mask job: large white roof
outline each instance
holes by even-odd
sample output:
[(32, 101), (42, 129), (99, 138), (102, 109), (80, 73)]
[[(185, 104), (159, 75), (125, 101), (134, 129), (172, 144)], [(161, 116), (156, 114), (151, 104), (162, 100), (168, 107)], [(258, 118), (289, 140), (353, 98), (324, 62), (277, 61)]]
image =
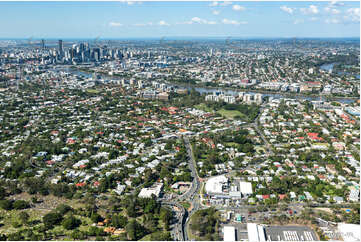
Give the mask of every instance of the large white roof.
[(228, 182), (228, 178), (226, 178), (223, 174), (222, 176), (218, 176), (210, 178), (210, 179), (206, 182), (205, 189), (207, 193), (222, 193), (222, 186), (223, 184)]
[(361, 241), (361, 225), (359, 224), (353, 224), (339, 223), (338, 225), (338, 229), (344, 241)]
[(252, 183), (248, 182), (242, 182), (241, 180), (240, 185), (240, 190), (242, 194), (250, 194), (254, 193), (252, 191)]
[(235, 227), (231, 226), (224, 226), (224, 241), (236, 241)]
[(248, 239), (249, 242), (255, 242), (266, 241), (266, 239), (263, 226), (259, 225), (258, 225), (255, 223), (247, 223), (247, 227)]

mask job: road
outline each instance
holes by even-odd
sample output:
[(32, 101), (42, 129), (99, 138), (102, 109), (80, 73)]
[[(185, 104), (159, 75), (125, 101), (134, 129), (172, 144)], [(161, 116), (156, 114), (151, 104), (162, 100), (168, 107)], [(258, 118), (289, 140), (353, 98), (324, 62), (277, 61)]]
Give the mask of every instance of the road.
[(183, 198), (189, 199), (191, 203), (192, 207), (192, 210), (187, 213), (185, 219), (185, 223), (183, 224), (184, 238), (185, 240), (189, 240), (189, 238), (187, 232), (187, 227), (189, 220), (189, 219), (193, 213), (197, 211), (201, 207), (200, 202), (199, 195), (200, 183), (197, 169), (196, 168), (196, 164), (193, 153), (192, 147), (189, 141), (188, 137), (185, 136), (183, 137), (189, 158), (189, 165), (193, 179), (192, 185), (188, 192), (187, 192)]
[(188, 137), (183, 137), (189, 158), (189, 167), (191, 170), (191, 174), (193, 178), (193, 180), (190, 188), (188, 191), (178, 198), (178, 201), (185, 200), (190, 198), (194, 196), (199, 189), (200, 185), (198, 173), (196, 169), (196, 165), (195, 160), (193, 154), (192, 148), (189, 141)]
[(268, 141), (266, 137), (264, 135), (259, 128), (259, 119), (262, 113), (264, 108), (262, 107), (261, 107), (258, 115), (255, 119), (251, 126), (255, 128), (256, 131), (259, 135), (267, 148), (268, 155), (272, 155), (274, 154), (272, 150), (272, 146)]
[[(187, 232), (187, 224), (191, 215), (201, 207), (200, 204), (199, 194), (200, 184), (198, 173), (196, 169), (196, 165), (191, 145), (189, 141), (189, 137), (183, 137), (189, 159), (188, 158), (189, 165), (193, 179), (190, 189), (185, 193), (174, 201), (171, 201), (163, 199), (158, 199), (159, 203), (160, 201), (163, 206), (169, 206), (173, 211), (176, 215), (177, 221), (172, 231), (173, 236), (175, 240), (181, 241), (185, 241), (189, 240)], [(181, 202), (190, 201), (192, 209), (188, 213), (180, 203)]]

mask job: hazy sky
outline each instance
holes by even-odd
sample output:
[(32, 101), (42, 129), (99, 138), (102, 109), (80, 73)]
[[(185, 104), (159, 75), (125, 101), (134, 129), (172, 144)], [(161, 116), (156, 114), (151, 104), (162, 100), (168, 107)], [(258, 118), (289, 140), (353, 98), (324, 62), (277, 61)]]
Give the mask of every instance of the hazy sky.
[(221, 37), (229, 36), (236, 37), (360, 37), (360, 2), (219, 2), (121, 2), (0, 2), (0, 38), (12, 37), (17, 38), (27, 38), (31, 36), (35, 38), (94, 38), (98, 36), (106, 38), (151, 37), (174, 36)]

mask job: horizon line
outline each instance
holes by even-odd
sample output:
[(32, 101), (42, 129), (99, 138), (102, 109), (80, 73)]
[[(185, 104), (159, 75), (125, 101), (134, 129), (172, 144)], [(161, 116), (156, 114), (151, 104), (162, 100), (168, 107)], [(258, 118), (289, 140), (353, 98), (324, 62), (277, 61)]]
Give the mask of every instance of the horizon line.
[(334, 39), (360, 39), (360, 36), (352, 36), (334, 37), (330, 36), (326, 37), (320, 37), (298, 36), (289, 36), (285, 37), (275, 36), (246, 36), (248, 37), (242, 36), (230, 36), (224, 35), (226, 36), (161, 36), (139, 37), (105, 37), (101, 38), (91, 37), (49, 37), (45, 38), (35, 37), (37, 38), (31, 37), (1, 37), (0, 40), (29, 40), (30, 38), (33, 40), (40, 40), (45, 39), (52, 40), (67, 39), (71, 40), (84, 39), (97, 39), (97, 41), (101, 40), (116, 39), (158, 39), (160, 38), (164, 40), (172, 38), (181, 38), (188, 39), (186, 38), (211, 39), (251, 39), (249, 38), (256, 39), (296, 39)]

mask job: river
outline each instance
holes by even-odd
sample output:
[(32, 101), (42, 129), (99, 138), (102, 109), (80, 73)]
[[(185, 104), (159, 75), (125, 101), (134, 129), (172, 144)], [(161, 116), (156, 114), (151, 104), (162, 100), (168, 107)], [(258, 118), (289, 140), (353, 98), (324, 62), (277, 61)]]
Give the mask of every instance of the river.
[[(338, 64), (336, 63), (331, 63), (329, 64), (324, 64), (320, 66), (320, 69), (328, 72), (331, 70), (332, 72), (333, 70), (334, 65)], [(352, 75), (358, 79), (360, 79), (360, 75), (358, 74), (354, 74), (347, 72), (340, 71), (336, 73), (339, 75), (348, 75), (352, 76)]]
[[(247, 94), (256, 94), (256, 91), (244, 91), (234, 90), (227, 88), (204, 87), (196, 87), (188, 86), (185, 84), (171, 84), (169, 85), (185, 88), (189, 90), (194, 89), (202, 94), (217, 92), (222, 92), (229, 95), (238, 96), (239, 92), (243, 92)], [(320, 100), (320, 96), (306, 96), (297, 94), (293, 95), (289, 93), (285, 94), (277, 93), (261, 93), (265, 97), (272, 97), (276, 99), (285, 98), (289, 98), (301, 100), (317, 101)], [(57, 70), (63, 71), (87, 78), (93, 77), (91, 73), (83, 72), (84, 71), (73, 70), (69, 68), (62, 68)], [(332, 99), (342, 103), (349, 104), (355, 101), (355, 99), (345, 98), (336, 98)], [(103, 78), (107, 80), (108, 79), (118, 80), (123, 78), (111, 76), (113, 77), (103, 75), (99, 75)], [(331, 69), (335, 63), (331, 63), (333, 64), (328, 64), (328, 66), (332, 65)], [(324, 101), (327, 98), (323, 97)], [(326, 67), (329, 68), (331, 67)]]
[(329, 64), (324, 64), (320, 66), (320, 70), (321, 69), (325, 71), (330, 71), (331, 70), (332, 72), (334, 65), (337, 63), (331, 63)]

